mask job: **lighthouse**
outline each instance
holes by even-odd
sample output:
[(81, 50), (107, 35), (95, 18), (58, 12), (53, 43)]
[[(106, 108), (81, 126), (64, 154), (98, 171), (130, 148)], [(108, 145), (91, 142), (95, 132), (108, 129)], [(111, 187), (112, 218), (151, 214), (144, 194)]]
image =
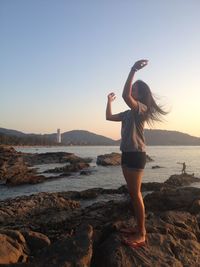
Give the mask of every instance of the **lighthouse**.
[(56, 139), (57, 143), (61, 143), (61, 136), (60, 129), (57, 129), (57, 138)]

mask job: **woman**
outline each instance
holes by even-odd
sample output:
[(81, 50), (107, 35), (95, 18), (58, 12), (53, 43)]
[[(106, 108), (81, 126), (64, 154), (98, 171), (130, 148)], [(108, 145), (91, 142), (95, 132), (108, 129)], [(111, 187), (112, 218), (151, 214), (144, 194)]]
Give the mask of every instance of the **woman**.
[(125, 244), (134, 248), (145, 245), (146, 230), (145, 227), (145, 209), (141, 192), (141, 183), (144, 169), (146, 162), (145, 142), (144, 135), (144, 125), (146, 121), (149, 124), (161, 120), (161, 115), (166, 115), (167, 113), (158, 105), (157, 105), (147, 84), (140, 80), (138, 80), (132, 85), (133, 78), (136, 72), (146, 66), (148, 62), (147, 60), (139, 60), (132, 66), (124, 87), (122, 97), (130, 109), (124, 112), (116, 114), (112, 114), (112, 109), (111, 104), (115, 99), (116, 97), (114, 93), (109, 93), (106, 111), (106, 119), (112, 121), (122, 121), (121, 136), (121, 142), (120, 149), (122, 152), (122, 158), (121, 162), (123, 174), (125, 178), (133, 207), (135, 212), (137, 227), (130, 229), (121, 229), (122, 232), (130, 235), (121, 239)]

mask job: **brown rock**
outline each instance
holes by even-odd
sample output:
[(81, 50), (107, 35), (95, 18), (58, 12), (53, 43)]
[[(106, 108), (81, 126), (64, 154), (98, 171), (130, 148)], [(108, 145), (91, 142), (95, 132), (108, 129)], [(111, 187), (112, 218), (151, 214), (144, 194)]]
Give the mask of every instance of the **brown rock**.
[(75, 266), (84, 267), (90, 266), (92, 255), (92, 240), (93, 230), (90, 225), (84, 225), (77, 229), (74, 236), (65, 238), (56, 242), (41, 252), (41, 253), (37, 260), (33, 263), (39, 267), (48, 267), (50, 266), (55, 267), (59, 266), (60, 267), (71, 267)]
[(24, 236), (28, 246), (32, 253), (33, 253), (38, 250), (40, 250), (50, 245), (51, 243), (51, 242), (47, 236), (41, 233), (32, 231), (23, 231), (23, 236)]
[(28, 257), (27, 253), (28, 251), (24, 238), (19, 231), (7, 230), (1, 230), (0, 233), (0, 264), (5, 264), (21, 262), (26, 262)]
[(191, 206), (190, 211), (192, 214), (199, 214), (200, 216), (200, 197), (199, 199), (195, 199)]
[(45, 173), (57, 173), (70, 174), (72, 172), (77, 172), (81, 170), (85, 169), (89, 167), (89, 164), (84, 162), (80, 162), (76, 163), (68, 164), (67, 165), (63, 167), (59, 167), (45, 171)]
[(0, 148), (0, 180), (2, 180), (6, 182), (6, 184), (11, 185), (15, 185), (28, 184), (32, 184), (44, 181), (45, 177), (40, 175), (36, 175), (35, 170), (28, 168), (27, 164), (25, 163), (21, 153), (16, 151), (13, 147), (5, 146), (1, 145)]
[(121, 163), (121, 154), (117, 153), (114, 153), (114, 152), (110, 154), (101, 155), (100, 154), (97, 158), (96, 164), (98, 165), (107, 166), (111, 165), (113, 166), (120, 165)]
[[(109, 154), (99, 155), (97, 158), (96, 164), (98, 165), (107, 166), (113, 165), (111, 166), (117, 166), (121, 164), (121, 153), (117, 153), (113, 152)], [(146, 157), (147, 162), (153, 161), (147, 154)]]
[(168, 180), (167, 179), (164, 183), (169, 185), (176, 186), (186, 186), (191, 184), (195, 182), (200, 182), (200, 178), (194, 177), (194, 175), (191, 175), (186, 173), (184, 174), (177, 175), (175, 174), (176, 175), (171, 175)]
[[(111, 267), (118, 266), (124, 267), (131, 266), (193, 266), (198, 267), (200, 251), (200, 237), (199, 224), (197, 210), (192, 213), (194, 207), (200, 198), (200, 189), (196, 188), (161, 188), (160, 191), (154, 192), (148, 195), (144, 198), (146, 211), (147, 246), (134, 250), (122, 243), (119, 229), (123, 226), (132, 226), (136, 223), (134, 213), (130, 201), (124, 200), (101, 201), (85, 208), (76, 208), (76, 202), (68, 199), (69, 195), (73, 197), (81, 197), (81, 192), (64, 192), (48, 194), (44, 193), (33, 196), (20, 198), (8, 201), (0, 202), (0, 207), (4, 208), (4, 213), (8, 208), (11, 219), (0, 223), (2, 227), (11, 227), (15, 224), (18, 229), (30, 228), (47, 236), (51, 241), (50, 245), (39, 250), (35, 254), (31, 250), (31, 264), (38, 267), (43, 266), (107, 266)], [(107, 190), (98, 188), (93, 191), (82, 192), (82, 198), (95, 198), (96, 194), (104, 194)], [(125, 187), (119, 189), (124, 193)], [(12, 211), (10, 207), (16, 207)], [(110, 193), (115, 192), (110, 189)], [(89, 233), (93, 232), (92, 237)]]
[(41, 164), (60, 163), (74, 163), (83, 162), (87, 163), (91, 162), (92, 159), (88, 158), (81, 158), (77, 156), (72, 153), (62, 152), (48, 152), (46, 153), (33, 153), (35, 154), (29, 153), (22, 153), (22, 156), (25, 161), (26, 162), (31, 166)]
[(200, 189), (198, 188), (189, 187), (185, 187), (183, 188), (176, 188), (172, 189), (166, 188), (160, 191), (154, 192), (145, 196), (144, 200), (146, 209), (153, 211), (179, 210), (190, 211), (191, 206), (192, 206), (194, 201), (200, 198)]

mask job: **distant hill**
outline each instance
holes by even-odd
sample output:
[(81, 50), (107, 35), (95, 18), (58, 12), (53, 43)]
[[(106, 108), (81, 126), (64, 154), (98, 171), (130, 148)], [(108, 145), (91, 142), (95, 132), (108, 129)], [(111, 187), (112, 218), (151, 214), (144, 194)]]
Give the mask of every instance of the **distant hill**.
[[(22, 132), (17, 131), (3, 128), (0, 128), (0, 144), (21, 145), (57, 145), (56, 140), (56, 133), (48, 134), (40, 135), (42, 134), (26, 134)], [(176, 131), (157, 130), (153, 130), (145, 129), (145, 137), (147, 145), (184, 145), (196, 145), (200, 146), (200, 138)], [(87, 131), (81, 130), (75, 130), (66, 132), (61, 134), (62, 140), (62, 145), (119, 145), (120, 140), (116, 141), (110, 138)]]
[(75, 130), (67, 132), (66, 132), (61, 135), (62, 139), (62, 143), (70, 145), (69, 144), (88, 145), (116, 145), (116, 141), (112, 139), (108, 138), (104, 136), (95, 134), (88, 131), (80, 130)]
[(191, 135), (176, 131), (158, 130), (153, 130), (145, 129), (145, 137), (147, 145), (200, 145), (200, 138), (192, 136)]
[(2, 128), (0, 128), (0, 133), (2, 134), (14, 136), (25, 136), (26, 134), (22, 132), (14, 130)]

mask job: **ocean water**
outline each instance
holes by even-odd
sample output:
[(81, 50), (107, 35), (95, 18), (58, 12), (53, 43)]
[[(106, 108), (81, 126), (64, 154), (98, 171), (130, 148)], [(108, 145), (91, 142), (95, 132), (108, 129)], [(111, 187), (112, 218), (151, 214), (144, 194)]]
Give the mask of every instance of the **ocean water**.
[[(50, 192), (69, 191), (74, 190), (79, 191), (94, 187), (111, 188), (118, 188), (125, 183), (120, 166), (115, 166), (105, 167), (96, 165), (96, 160), (98, 155), (114, 152), (120, 152), (118, 146), (60, 146), (58, 147), (14, 147), (18, 151), (32, 153), (59, 152), (60, 151), (69, 152), (81, 157), (89, 157), (93, 159), (91, 164), (92, 174), (86, 176), (84, 175), (75, 174), (72, 176), (64, 178), (59, 178), (39, 184), (31, 185), (23, 185), (16, 187), (8, 187), (4, 185), (0, 185), (0, 199), (12, 198), (17, 196), (35, 194), (41, 192)], [(200, 146), (147, 146), (147, 153), (154, 161), (146, 164), (145, 170), (143, 178), (143, 182), (163, 182), (168, 179), (170, 175), (181, 173), (182, 165), (176, 163), (179, 162), (186, 162), (186, 169), (187, 173), (194, 173), (195, 176), (200, 178)], [(45, 165), (37, 165), (38, 171), (39, 172), (59, 166), (63, 166), (65, 164), (47, 164)], [(151, 168), (155, 165), (158, 165), (164, 168), (154, 169)], [(191, 185), (200, 188), (200, 183), (195, 183)]]

